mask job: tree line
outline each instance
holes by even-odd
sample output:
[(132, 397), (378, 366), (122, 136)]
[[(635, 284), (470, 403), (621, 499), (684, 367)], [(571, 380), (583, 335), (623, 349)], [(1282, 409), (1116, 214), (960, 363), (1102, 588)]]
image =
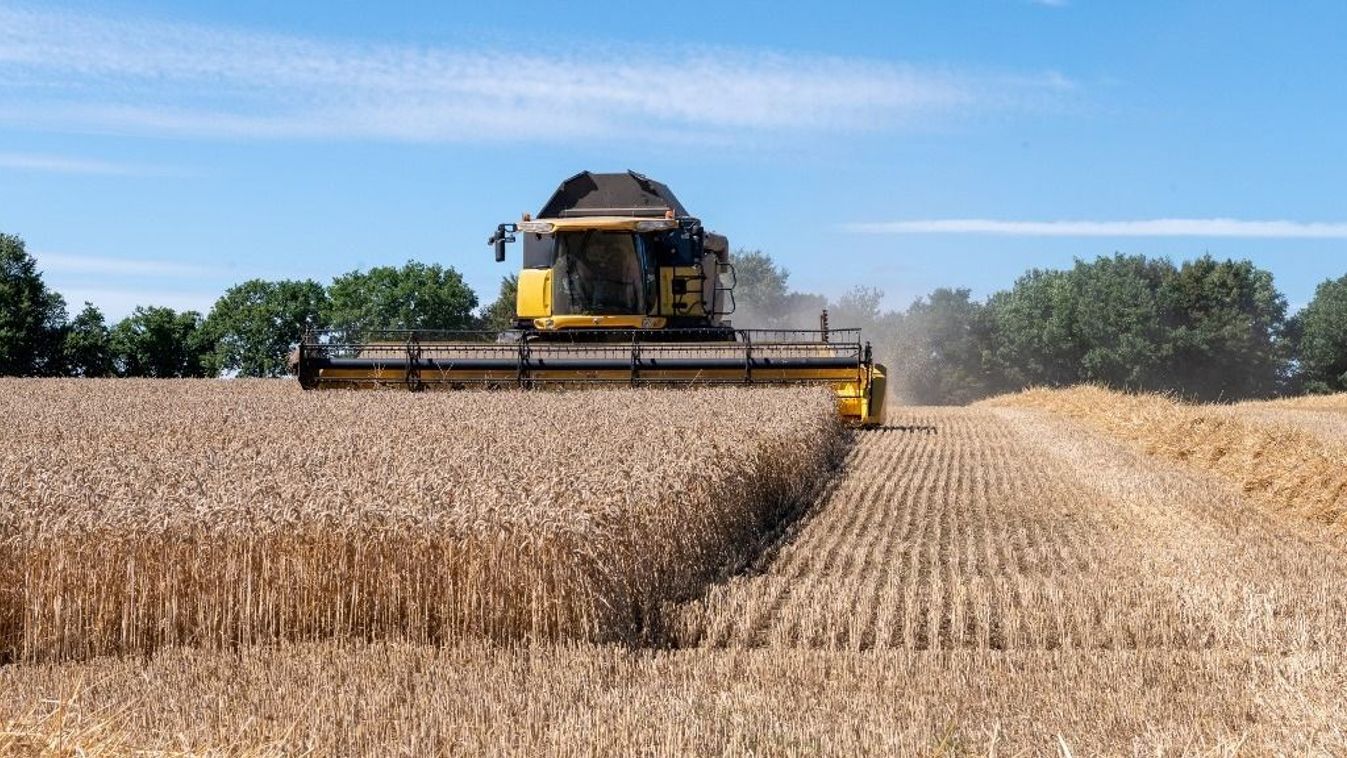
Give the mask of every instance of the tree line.
[(1347, 391), (1347, 276), (1321, 283), (1307, 307), (1289, 316), (1286, 298), (1274, 287), (1272, 274), (1245, 260), (1218, 260), (1209, 255), (1177, 265), (1167, 259), (1121, 254), (1077, 261), (1070, 269), (1030, 269), (1009, 288), (979, 300), (967, 289), (940, 288), (897, 311), (882, 310), (882, 291), (862, 286), (831, 302), (819, 295), (790, 290), (789, 273), (761, 251), (739, 251), (735, 264), (739, 282), (736, 292), (744, 326), (816, 328), (819, 309), (829, 307), (832, 326), (858, 326), (887, 366), (897, 394), (914, 403), (962, 403), (1031, 386), (1061, 386), (1089, 382), (1127, 390), (1168, 392), (1192, 400), (1223, 401), (1291, 394)]
[(485, 325), (476, 313), (477, 297), (455, 269), (412, 262), (399, 267), (387, 266), (342, 274), (325, 287), (314, 280), (247, 281), (227, 289), (207, 314), (143, 305), (115, 324), (108, 324), (103, 314), (89, 302), (71, 319), (64, 299), (45, 285), (21, 238), (0, 233), (0, 375), (107, 377), (202, 377), (226, 375), (269, 378), (287, 373), (289, 354), (307, 330), (321, 328), (368, 330), (397, 327), (413, 329), (474, 329)]
[[(860, 286), (835, 300), (789, 287), (789, 272), (763, 252), (739, 250), (734, 257), (737, 276), (735, 325), (744, 328), (817, 328), (820, 311), (828, 308), (834, 327), (860, 327), (890, 371), (892, 385), (905, 400), (922, 403), (960, 403), (1029, 386), (1092, 382), (1122, 389), (1168, 392), (1196, 400), (1230, 400), (1307, 392), (1347, 391), (1347, 276), (1321, 283), (1309, 305), (1292, 315), (1269, 273), (1248, 262), (1204, 257), (1177, 265), (1166, 259), (1122, 254), (1078, 261), (1070, 268), (1029, 270), (1009, 288), (978, 300), (966, 289), (938, 289), (900, 310), (883, 310), (880, 290)], [(515, 278), (505, 277), (495, 300), (479, 309), (476, 296), (454, 268), (413, 262), (344, 273), (325, 286), (313, 280), (250, 280), (229, 288), (206, 314), (144, 305), (113, 325), (89, 302), (72, 319), (62, 296), (46, 287), (21, 238), (0, 233), (0, 375), (194, 377), (227, 375), (265, 377), (285, 375), (289, 353), (308, 329), (504, 329), (514, 312)]]

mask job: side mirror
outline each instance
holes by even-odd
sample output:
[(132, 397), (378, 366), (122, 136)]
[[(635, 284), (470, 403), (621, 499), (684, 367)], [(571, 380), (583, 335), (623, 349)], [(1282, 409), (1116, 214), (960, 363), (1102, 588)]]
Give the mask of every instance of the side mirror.
[(512, 223), (508, 224), (499, 224), (495, 233), (489, 238), (488, 243), (494, 246), (495, 258), (496, 262), (503, 262), (506, 257), (506, 244), (515, 241), (515, 237), (513, 235), (517, 228), (515, 224)]

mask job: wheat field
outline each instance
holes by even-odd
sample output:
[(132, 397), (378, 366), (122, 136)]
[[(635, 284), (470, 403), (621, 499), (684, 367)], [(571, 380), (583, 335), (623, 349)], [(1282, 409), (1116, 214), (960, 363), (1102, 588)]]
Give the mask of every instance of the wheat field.
[[(602, 393), (303, 393), (290, 382), (71, 382), (0, 382), (0, 415), (12, 421), (0, 444), (0, 499), (4, 504), (0, 654), (16, 660), (68, 660), (186, 645), (224, 648), (242, 644), (339, 638), (438, 642), (470, 636), (501, 640), (632, 639), (657, 631), (663, 606), (689, 596), (742, 561), (754, 535), (806, 497), (836, 461), (843, 436), (828, 392), (769, 388), (750, 395), (721, 389), (676, 394), (631, 390)], [(772, 409), (770, 425), (761, 425), (762, 407)]]
[[(1011, 397), (971, 408), (895, 408), (889, 429), (845, 434), (807, 413), (799, 439), (827, 448), (836, 433), (846, 453), (835, 473), (821, 460), (777, 487), (774, 513), (736, 532), (743, 545), (712, 554), (718, 570), (687, 566), (679, 580), (647, 580), (662, 588), (658, 633), (614, 638), (526, 636), (507, 644), (487, 633), (423, 641), (415, 635), (328, 635), (257, 645), (167, 644), (151, 655), (43, 657), (0, 667), (0, 751), (70, 755), (75, 747), (108, 753), (668, 755), (697, 754), (1337, 754), (1347, 750), (1347, 595), (1347, 554), (1325, 495), (1276, 505), (1278, 494), (1312, 492), (1314, 483), (1292, 483), (1319, 470), (1269, 457), (1269, 439), (1294, 442), (1297, 456), (1337, 454), (1325, 440), (1226, 409), (1178, 408), (1163, 398), (1137, 398), (1082, 390)], [(756, 408), (758, 423), (781, 424), (791, 405), (818, 397), (743, 390), (669, 397), (668, 402)], [(284, 404), (328, 403), (333, 422), (425, 402), (424, 397), (381, 395), (319, 400), (291, 393)], [(1228, 457), (1260, 450), (1266, 486), (1249, 486)], [(740, 497), (732, 482), (717, 479), (719, 489), (691, 508)], [(561, 418), (596, 402), (581, 392), (539, 402), (576, 402)], [(610, 483), (585, 490), (590, 498), (610, 498)], [(660, 400), (636, 393), (625, 397), (646, 407)]]

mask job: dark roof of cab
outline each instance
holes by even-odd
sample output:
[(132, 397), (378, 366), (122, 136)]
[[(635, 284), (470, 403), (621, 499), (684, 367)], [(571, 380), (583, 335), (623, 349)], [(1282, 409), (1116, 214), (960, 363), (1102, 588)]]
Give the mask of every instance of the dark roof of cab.
[(677, 217), (684, 217), (688, 214), (671, 190), (665, 185), (633, 171), (618, 173), (595, 173), (584, 171), (564, 180), (538, 214), (538, 218), (556, 218), (564, 216), (611, 215), (662, 215), (665, 210), (672, 209)]

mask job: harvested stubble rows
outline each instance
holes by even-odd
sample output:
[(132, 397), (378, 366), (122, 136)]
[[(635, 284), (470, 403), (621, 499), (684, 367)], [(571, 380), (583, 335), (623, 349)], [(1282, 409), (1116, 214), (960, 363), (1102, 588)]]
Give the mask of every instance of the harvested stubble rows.
[(630, 639), (652, 633), (666, 604), (691, 595), (743, 559), (754, 537), (824, 480), (846, 442), (829, 393), (819, 390), (598, 391), (559, 393), (302, 393), (289, 382), (0, 381), (0, 413), (9, 422), (0, 444), (0, 654), (17, 660), (68, 659), (186, 645), (213, 647), (326, 637), (443, 642), (466, 636), (503, 640)]
[(1305, 755), (1341, 753), (1347, 666), (1338, 653), (1291, 654), (1242, 659), (1221, 651), (874, 651), (764, 650), (636, 651), (616, 646), (560, 646), (546, 650), (374, 643), (355, 647), (326, 642), (253, 649), (240, 656), (188, 649), (167, 650), (149, 661), (104, 658), (90, 663), (0, 669), (0, 753), (25, 755), (13, 746), (62, 745), (46, 754), (75, 755), (74, 747), (105, 748), (111, 755), (516, 755), (528, 756), (837, 755)]
[(1034, 754), (1339, 753), (1346, 742), (1347, 558), (1318, 525), (1259, 507), (1224, 479), (1171, 463), (1060, 417), (1022, 408), (908, 409), (894, 414), (895, 428), (860, 434), (840, 476), (754, 569), (682, 605), (675, 627), (679, 650), (584, 644), (513, 648), (470, 643), (446, 646), (322, 643), (250, 649), (239, 654), (195, 649), (166, 650), (150, 659), (102, 659), (85, 663), (0, 667), (0, 721), (22, 739), (43, 739), (53, 733), (50, 698), (77, 697), (66, 713), (66, 732), (152, 750), (278, 751), (376, 755), (466, 752), (537, 754)]
[(1347, 558), (1321, 526), (1261, 509), (1222, 479), (1189, 473), (1049, 415), (1017, 409), (919, 409), (906, 412), (904, 428), (862, 434), (835, 485), (795, 528), (799, 531), (762, 570), (712, 585), (701, 599), (684, 605), (678, 628), (681, 644), (714, 647), (957, 650), (1234, 650), (1268, 655), (1280, 650), (1343, 649), (1347, 644), (1347, 600), (1337, 588), (1347, 584)]
[(1124, 440), (1159, 458), (1180, 462), (1222, 477), (1238, 486), (1249, 497), (1269, 510), (1296, 515), (1330, 527), (1336, 532), (1347, 533), (1347, 438), (1338, 435), (1347, 430), (1332, 410), (1323, 412), (1330, 418), (1296, 418), (1306, 411), (1289, 409), (1334, 408), (1343, 402), (1339, 396), (1227, 406), (1182, 404), (1160, 395), (1127, 394), (1090, 386), (1063, 389), (1036, 389), (984, 401), (986, 406), (1043, 410), (1083, 422), (1094, 429)]

